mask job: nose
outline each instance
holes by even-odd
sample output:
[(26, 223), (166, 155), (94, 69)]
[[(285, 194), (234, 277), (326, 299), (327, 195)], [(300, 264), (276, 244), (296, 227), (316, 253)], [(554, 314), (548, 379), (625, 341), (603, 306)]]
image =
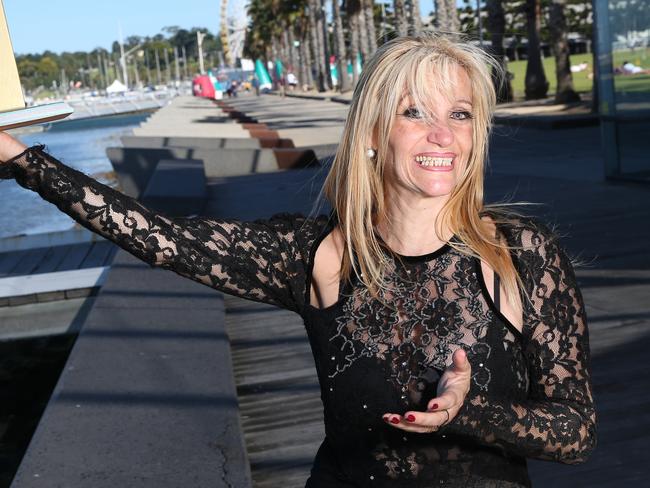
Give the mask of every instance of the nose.
[(427, 137), (427, 141), (442, 147), (448, 147), (454, 142), (454, 134), (452, 129), (451, 129), (446, 121), (436, 120), (431, 123)]

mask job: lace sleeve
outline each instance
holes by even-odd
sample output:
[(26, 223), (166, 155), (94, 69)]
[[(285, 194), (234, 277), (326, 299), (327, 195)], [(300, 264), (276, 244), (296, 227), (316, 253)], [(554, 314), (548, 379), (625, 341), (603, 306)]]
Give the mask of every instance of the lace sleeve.
[(0, 178), (14, 178), (22, 186), (36, 192), (88, 229), (101, 235), (151, 265), (170, 269), (179, 274), (230, 294), (299, 311), (304, 295), (304, 266), (296, 241), (295, 231), (304, 219), (288, 217), (250, 223), (181, 218), (173, 219), (151, 212), (135, 200), (110, 188), (67, 166), (45, 153), (42, 146), (36, 146), (0, 166)]
[(505, 402), (470, 392), (460, 412), (444, 430), (470, 436), (484, 443), (495, 445), (517, 455), (572, 464), (585, 462), (596, 444), (595, 417), (589, 368), (590, 357), (587, 325), (583, 302), (570, 261), (547, 230), (519, 229), (513, 241), (525, 249), (517, 252), (516, 263), (524, 282), (528, 299), (524, 298), (524, 326), (525, 350), (530, 384), (528, 398), (518, 403)]

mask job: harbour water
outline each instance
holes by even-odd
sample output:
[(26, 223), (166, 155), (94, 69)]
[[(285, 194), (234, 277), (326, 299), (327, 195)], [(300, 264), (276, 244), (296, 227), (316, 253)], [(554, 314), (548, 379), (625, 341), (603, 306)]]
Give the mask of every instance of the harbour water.
[[(42, 132), (19, 134), (18, 138), (27, 145), (45, 144), (48, 152), (66, 164), (94, 177), (100, 181), (112, 185), (116, 182), (112, 167), (106, 155), (106, 147), (121, 146), (120, 136), (131, 134), (132, 130), (150, 114), (144, 113), (87, 120), (82, 124), (54, 124), (51, 130)], [(67, 230), (74, 226), (74, 221), (62, 213), (54, 206), (44, 201), (35, 193), (27, 191), (11, 180), (0, 180), (0, 238)]]

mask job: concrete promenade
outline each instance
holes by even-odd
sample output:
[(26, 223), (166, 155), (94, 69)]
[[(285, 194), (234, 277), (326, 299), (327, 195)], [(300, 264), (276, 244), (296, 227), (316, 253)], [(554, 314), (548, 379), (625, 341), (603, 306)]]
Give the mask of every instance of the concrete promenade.
[[(170, 486), (302, 487), (322, 435), (322, 410), (313, 362), (300, 317), (274, 308), (224, 296), (158, 270), (149, 270), (120, 251), (106, 282), (81, 327), (80, 336), (12, 487)], [(587, 306), (591, 339), (593, 376), (599, 419), (599, 446), (589, 463), (575, 467), (542, 462), (530, 462), (534, 487), (595, 487), (646, 486), (649, 473), (645, 448), (650, 439), (650, 300), (650, 185), (603, 182), (599, 127), (576, 121), (577, 128), (547, 129), (571, 124), (570, 112), (525, 110), (494, 130), (486, 186), (486, 200), (538, 202), (523, 210), (556, 225), (569, 252), (585, 264), (576, 270)], [(317, 166), (286, 171), (252, 172), (245, 163), (241, 175), (206, 173), (204, 181), (196, 180), (176, 199), (199, 207), (190, 212), (210, 217), (263, 218), (282, 211), (310, 213), (325, 172)], [(323, 164), (334, 153), (348, 107), (338, 101), (265, 95), (224, 100), (228, 104), (300, 148), (310, 148)], [(145, 137), (251, 138), (248, 133), (208, 101), (179, 99), (179, 110), (166, 119), (162, 110), (135, 135)], [(191, 154), (171, 151), (171, 163), (141, 161), (147, 177), (133, 183), (133, 192), (149, 192), (158, 206), (175, 177), (179, 158), (192, 161), (204, 148)], [(146, 188), (154, 173), (159, 186)], [(516, 123), (523, 114), (531, 120)]]

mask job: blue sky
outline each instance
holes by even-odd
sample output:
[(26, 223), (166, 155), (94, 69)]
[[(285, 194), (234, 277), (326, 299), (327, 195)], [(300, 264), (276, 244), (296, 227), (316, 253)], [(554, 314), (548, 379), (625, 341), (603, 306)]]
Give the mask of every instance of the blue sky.
[[(88, 51), (98, 47), (110, 49), (112, 42), (118, 39), (118, 25), (121, 24), (124, 39), (130, 35), (152, 36), (160, 32), (163, 27), (174, 25), (187, 29), (194, 27), (205, 27), (216, 33), (219, 29), (220, 9), (220, 0), (17, 0), (3, 0), (14, 49), (17, 54), (40, 53), (47, 49), (55, 52), (83, 50)], [(421, 12), (426, 13), (431, 12), (433, 0), (421, 0)], [(230, 0), (234, 4), (244, 5), (244, 1)]]

